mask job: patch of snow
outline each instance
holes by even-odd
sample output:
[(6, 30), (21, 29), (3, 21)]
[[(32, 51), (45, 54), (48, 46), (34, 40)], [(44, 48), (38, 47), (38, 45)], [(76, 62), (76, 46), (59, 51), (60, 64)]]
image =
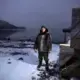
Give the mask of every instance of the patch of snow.
[[(39, 70), (38, 72), (36, 68), (38, 64), (38, 51), (36, 54), (35, 51), (31, 48), (0, 48), (0, 80), (32, 80), (32, 77), (33, 79), (35, 75), (36, 79), (38, 78), (37, 74), (39, 73)], [(49, 54), (49, 62), (53, 62), (51, 61), (57, 62), (57, 61), (59, 58), (59, 45), (54, 44), (51, 46), (53, 46), (52, 50)], [(14, 52), (19, 52), (20, 54), (15, 55), (11, 55), (11, 53), (16, 53)], [(22, 61), (18, 60), (21, 56), (23, 59)], [(12, 62), (10, 64), (7, 62)], [(44, 61), (43, 62), (44, 64)]]
[(32, 72), (36, 69), (36, 67), (34, 64), (33, 66), (30, 64), (24, 62), (18, 61), (12, 58), (10, 58), (11, 60), (10, 59), (11, 63), (11, 64), (6, 63), (8, 62), (8, 58), (10, 57), (3, 57), (5, 58), (0, 58), (0, 80), (27, 80), (25, 79), (29, 80), (29, 77)]

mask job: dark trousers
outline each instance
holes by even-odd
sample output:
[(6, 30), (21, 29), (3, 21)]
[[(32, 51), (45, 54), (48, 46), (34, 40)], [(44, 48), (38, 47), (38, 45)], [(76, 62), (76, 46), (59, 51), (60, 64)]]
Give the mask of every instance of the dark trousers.
[(39, 64), (41, 67), (42, 63), (43, 58), (44, 59), (46, 64), (45, 68), (46, 67), (47, 69), (48, 65), (48, 52), (39, 52), (38, 59), (39, 57)]

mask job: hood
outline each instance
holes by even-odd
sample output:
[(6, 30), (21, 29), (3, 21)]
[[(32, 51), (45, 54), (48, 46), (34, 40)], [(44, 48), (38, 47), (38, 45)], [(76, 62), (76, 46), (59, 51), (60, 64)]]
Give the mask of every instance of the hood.
[[(40, 34), (43, 34), (49, 32), (48, 31), (48, 29), (44, 26), (42, 26), (40, 30)], [(42, 28), (45, 28), (46, 30), (44, 33), (42, 32)]]

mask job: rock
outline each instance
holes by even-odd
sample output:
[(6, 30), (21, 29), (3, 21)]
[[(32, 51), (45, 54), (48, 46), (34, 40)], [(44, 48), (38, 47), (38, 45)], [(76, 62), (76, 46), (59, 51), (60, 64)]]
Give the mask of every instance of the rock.
[(11, 62), (8, 62), (8, 64), (11, 64)]
[(24, 60), (21, 56), (18, 60), (22, 60), (23, 61)]
[(17, 55), (21, 55), (21, 53), (19, 52), (14, 52), (10, 54), (14, 56)]
[(12, 60), (10, 58), (7, 60)]
[(37, 79), (33, 76), (32, 75), (32, 80), (36, 80)]

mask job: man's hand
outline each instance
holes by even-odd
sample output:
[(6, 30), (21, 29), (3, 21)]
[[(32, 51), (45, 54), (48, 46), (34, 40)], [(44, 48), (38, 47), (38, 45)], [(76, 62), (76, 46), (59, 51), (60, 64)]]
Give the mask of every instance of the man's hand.
[(37, 54), (37, 49), (35, 49), (34, 50)]
[(51, 50), (49, 50), (49, 53), (51, 53)]
[(48, 52), (51, 53), (51, 51)]

